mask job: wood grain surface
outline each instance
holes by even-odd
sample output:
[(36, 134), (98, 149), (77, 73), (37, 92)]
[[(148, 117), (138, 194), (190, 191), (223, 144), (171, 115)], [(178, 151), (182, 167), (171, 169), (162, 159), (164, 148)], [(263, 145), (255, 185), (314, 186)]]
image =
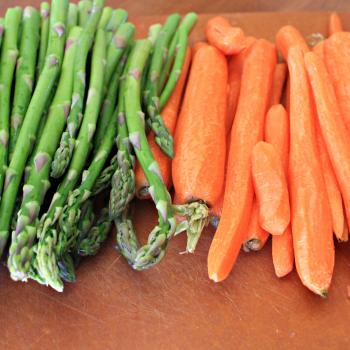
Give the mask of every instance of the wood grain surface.
[[(25, 284), (11, 282), (5, 267), (0, 266), (0, 320), (1, 328), (0, 349), (202, 349), (282, 349), (286, 350), (293, 349), (350, 349), (350, 300), (348, 295), (350, 286), (350, 244), (336, 244), (336, 263), (333, 282), (328, 299), (323, 300), (311, 293), (302, 286), (296, 272), (281, 280), (275, 278), (271, 258), (271, 244), (259, 253), (241, 253), (234, 271), (224, 283), (214, 284), (207, 278), (206, 259), (213, 232), (207, 228), (194, 255), (178, 255), (185, 247), (184, 237), (178, 237), (170, 243), (168, 254), (162, 263), (153, 269), (142, 273), (132, 271), (114, 248), (113, 234), (98, 256), (84, 260), (78, 271), (78, 281), (73, 285), (66, 285), (65, 292), (60, 294), (31, 282)], [(244, 28), (247, 33), (272, 40), (277, 29), (283, 24), (289, 23), (297, 25), (305, 35), (316, 31), (324, 32), (327, 25), (328, 13), (296, 13), (226, 14), (230, 19)], [(156, 221), (152, 204), (136, 202), (135, 220), (137, 232), (144, 239)], [(163, 16), (136, 18), (140, 35), (144, 34), (151, 23), (161, 21)], [(193, 40), (203, 39), (203, 27), (209, 15), (202, 15), (193, 36)], [(216, 1), (220, 9), (209, 8), (216, 12), (225, 12), (224, 1)], [(332, 3), (340, 6), (348, 1), (315, 1), (321, 4)], [(341, 14), (350, 30), (350, 14)], [(7, 5), (20, 1), (1, 1), (1, 11)], [(173, 11), (175, 6), (167, 8), (160, 7), (154, 11)], [(260, 6), (264, 1), (246, 1)], [(301, 1), (305, 4), (312, 1)]]

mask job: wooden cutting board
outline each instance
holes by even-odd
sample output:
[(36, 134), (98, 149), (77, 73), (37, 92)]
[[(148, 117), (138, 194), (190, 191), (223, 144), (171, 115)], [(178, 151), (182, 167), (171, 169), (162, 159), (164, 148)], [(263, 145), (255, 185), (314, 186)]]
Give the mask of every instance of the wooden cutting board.
[[(84, 260), (78, 271), (78, 281), (73, 285), (66, 285), (64, 294), (60, 294), (31, 282), (24, 284), (11, 282), (5, 267), (0, 266), (0, 321), (1, 327), (0, 348), (5, 349), (218, 349), (350, 349), (349, 327), (350, 321), (350, 249), (349, 244), (336, 244), (336, 263), (332, 287), (328, 299), (323, 300), (311, 293), (302, 286), (295, 272), (280, 281), (275, 277), (271, 259), (271, 244), (267, 245), (263, 251), (258, 253), (241, 253), (233, 273), (224, 283), (214, 284), (207, 278), (206, 259), (213, 232), (207, 228), (194, 255), (179, 255), (185, 248), (185, 237), (177, 237), (170, 243), (168, 254), (160, 265), (149, 271), (139, 272), (132, 271), (114, 248), (113, 234), (98, 256)], [(226, 16), (245, 30), (247, 34), (273, 39), (278, 28), (287, 23), (296, 25), (305, 35), (315, 32), (326, 33), (328, 13), (267, 13), (227, 14)], [(140, 236), (145, 238), (155, 222), (154, 210), (151, 204), (137, 202), (135, 212), (135, 223)], [(161, 17), (134, 18), (138, 25), (139, 35), (144, 34), (151, 23), (162, 21)], [(200, 16), (200, 21), (193, 34), (193, 40), (202, 39), (204, 23), (209, 16)], [(343, 14), (343, 18), (349, 29), (350, 15)]]

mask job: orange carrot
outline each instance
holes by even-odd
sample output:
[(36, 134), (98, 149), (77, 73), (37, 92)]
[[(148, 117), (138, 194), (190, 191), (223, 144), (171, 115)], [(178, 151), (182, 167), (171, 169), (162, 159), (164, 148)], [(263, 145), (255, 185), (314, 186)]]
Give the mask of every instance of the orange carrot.
[[(186, 54), (185, 60), (181, 74), (173, 93), (162, 112), (163, 119), (166, 126), (172, 134), (174, 133), (179, 109), (186, 80), (191, 60), (191, 50), (189, 47)], [(152, 153), (159, 166), (165, 184), (169, 189), (171, 186), (171, 159), (162, 152), (156, 143), (154, 138), (154, 134), (151, 132), (147, 138)], [(143, 171), (139, 163), (137, 162), (135, 170), (136, 192), (137, 197), (141, 199), (146, 199), (150, 198), (148, 190), (149, 184)]]
[(334, 264), (334, 247), (333, 243), (331, 214), (317, 146), (315, 131), (316, 118), (312, 101), (312, 97), (304, 62), (303, 52), (300, 47), (296, 46), (289, 49), (288, 62), (290, 81), (290, 155), (289, 175), (292, 219), (292, 230), (295, 259), (297, 271), (304, 285), (318, 295), (326, 296), (331, 282)]
[(325, 59), (324, 46), (325, 48), (325, 41), (321, 41), (313, 47), (312, 51), (316, 54), (324, 61)]
[(329, 36), (333, 35), (334, 33), (341, 32), (343, 31), (343, 27), (342, 22), (339, 16), (336, 12), (332, 12), (334, 13), (331, 13), (329, 21)]
[(238, 27), (233, 27), (228, 20), (222, 17), (218, 16), (210, 19), (207, 23), (205, 31), (208, 42), (226, 55), (231, 55), (239, 53), (244, 47), (244, 41), (245, 37), (242, 29)]
[(328, 72), (335, 90), (336, 97), (338, 101), (342, 117), (348, 130), (348, 134), (350, 135), (350, 91), (349, 87), (350, 75), (350, 33), (346, 32), (338, 32), (325, 41), (325, 60)]
[(348, 179), (350, 168), (350, 140), (338, 105), (333, 87), (329, 78), (325, 64), (318, 56), (313, 53), (308, 53), (305, 57), (305, 64), (308, 72), (317, 109), (318, 118), (322, 134), (339, 186), (344, 202), (347, 220), (349, 223), (350, 217), (350, 183)]
[(227, 114), (227, 118), (226, 127), (227, 133), (230, 133), (236, 110), (238, 102), (241, 84), (241, 79), (244, 62), (249, 52), (250, 47), (256, 42), (256, 38), (252, 37), (246, 37), (245, 44), (246, 48), (237, 55), (230, 57), (228, 65), (228, 91)]
[(338, 240), (342, 240), (342, 238), (344, 231), (344, 215), (343, 202), (341, 194), (337, 180), (323, 139), (319, 125), (317, 125), (316, 130), (316, 135), (318, 143), (322, 171), (324, 178), (331, 211), (332, 219), (333, 231)]
[(253, 202), (251, 215), (247, 231), (247, 235), (243, 243), (243, 250), (247, 252), (252, 251), (258, 251), (262, 249), (267, 241), (269, 237), (269, 233), (263, 229), (261, 227), (259, 223), (259, 208), (255, 197)]
[[(278, 153), (281, 159), (285, 173), (288, 174), (289, 150), (289, 120), (288, 115), (283, 106), (279, 104), (271, 107), (267, 114), (265, 122), (265, 140), (273, 145)], [(272, 256), (275, 273), (277, 277), (284, 277), (293, 270), (294, 262), (294, 256), (292, 236), (291, 226), (289, 225), (283, 234), (279, 236), (272, 236)]]
[(286, 229), (290, 222), (290, 210), (288, 186), (284, 170), (281, 159), (273, 146), (266, 142), (260, 141), (255, 146), (252, 153), (252, 171), (254, 187), (259, 209), (259, 223), (262, 228), (273, 235), (282, 235)]
[(344, 229), (341, 241), (343, 242), (347, 242), (349, 238), (349, 229), (348, 225), (345, 214), (344, 216)]
[(203, 41), (199, 41), (195, 43), (192, 49), (192, 55), (194, 56), (198, 50), (200, 48), (204, 46), (206, 46), (209, 44)]
[(280, 103), (282, 94), (286, 79), (287, 75), (287, 65), (284, 63), (280, 63), (276, 65), (276, 68), (274, 74), (274, 79), (273, 84), (271, 101), (271, 105), (278, 104)]
[(288, 53), (289, 49), (293, 46), (297, 46), (305, 53), (309, 51), (309, 48), (303, 36), (295, 27), (290, 25), (286, 25), (279, 30), (276, 36), (276, 44), (278, 49), (282, 54), (286, 62), (288, 58)]
[(174, 138), (175, 150), (175, 156), (172, 166), (173, 183), (178, 200), (182, 204), (197, 200), (203, 201), (211, 206), (218, 200), (223, 187), (226, 152), (225, 130), (226, 108), (227, 74), (227, 64), (225, 56), (214, 47), (208, 45), (199, 48), (194, 57), (185, 95)]
[(210, 278), (216, 282), (224, 280), (229, 274), (232, 269), (246, 235), (252, 208), (253, 196), (253, 186), (251, 172), (251, 153), (256, 143), (263, 138), (264, 119), (269, 102), (273, 76), (277, 58), (275, 46), (265, 40), (258, 40), (252, 47), (244, 65), (242, 76), (242, 82), (240, 96), (236, 114), (231, 133), (231, 141), (227, 171), (227, 180), (225, 188), (223, 211), (219, 226), (211, 245), (208, 256), (208, 273)]
[(289, 77), (288, 77), (286, 85), (285, 102), (286, 109), (288, 114), (290, 113), (290, 81)]

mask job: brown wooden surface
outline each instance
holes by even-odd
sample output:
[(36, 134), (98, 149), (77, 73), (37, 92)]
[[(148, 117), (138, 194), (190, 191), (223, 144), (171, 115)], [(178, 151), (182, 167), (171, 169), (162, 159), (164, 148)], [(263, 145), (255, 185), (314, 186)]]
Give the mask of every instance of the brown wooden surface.
[[(151, 270), (140, 273), (132, 271), (115, 250), (112, 236), (98, 256), (84, 260), (78, 271), (78, 280), (76, 284), (66, 286), (64, 294), (60, 294), (31, 282), (24, 284), (11, 282), (5, 267), (0, 266), (0, 349), (203, 349), (349, 349), (350, 300), (347, 293), (350, 282), (350, 263), (349, 244), (336, 245), (336, 264), (333, 282), (328, 300), (323, 300), (307, 291), (301, 284), (295, 272), (281, 281), (274, 276), (271, 258), (271, 247), (269, 243), (261, 253), (241, 253), (234, 271), (223, 284), (214, 284), (208, 280), (206, 270), (206, 256), (213, 233), (209, 228), (205, 233), (194, 255), (179, 255), (186, 245), (182, 236), (170, 242), (168, 255), (160, 265)], [(272, 39), (278, 27), (286, 23), (296, 24), (305, 34), (325, 30), (328, 16), (324, 13), (274, 14), (263, 13), (227, 15), (230, 19), (243, 27), (248, 33)], [(137, 204), (135, 221), (139, 234), (144, 238), (154, 222), (154, 213), (150, 204)], [(144, 32), (150, 23), (162, 20), (158, 17), (138, 19), (139, 29)], [(206, 16), (202, 16), (194, 34), (194, 40), (201, 39)], [(343, 19), (349, 23), (350, 15), (343, 15)], [(11, 3), (16, 1), (2, 1), (0, 6)], [(335, 1), (340, 4), (346, 1)]]

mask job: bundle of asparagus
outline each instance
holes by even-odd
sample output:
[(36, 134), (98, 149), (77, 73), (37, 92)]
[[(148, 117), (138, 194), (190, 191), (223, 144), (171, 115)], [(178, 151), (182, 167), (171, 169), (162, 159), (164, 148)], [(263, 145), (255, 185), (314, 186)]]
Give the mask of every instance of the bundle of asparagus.
[[(31, 278), (58, 291), (63, 291), (63, 280), (71, 282), (76, 280), (75, 269), (81, 257), (96, 254), (108, 235), (113, 223), (117, 226), (117, 247), (135, 270), (146, 269), (159, 262), (165, 254), (167, 243), (174, 233), (185, 228), (183, 224), (178, 224), (174, 217), (174, 212), (189, 213), (186, 207), (173, 206), (169, 192), (163, 182), (158, 165), (154, 159), (147, 141), (147, 126), (154, 131), (156, 142), (167, 156), (173, 157), (173, 140), (161, 117), (162, 110), (173, 91), (183, 66), (189, 35), (197, 19), (196, 14), (190, 13), (182, 20), (179, 14), (170, 15), (164, 25), (156, 24), (150, 27), (148, 38), (134, 40), (135, 26), (129, 21), (126, 10), (104, 7), (104, 0), (82, 0), (77, 5), (65, 0), (52, 0), (51, 6), (45, 2), (41, 4), (40, 12), (32, 7), (8, 9), (4, 19), (0, 19), (0, 195), (0, 257), (8, 250), (7, 263), (12, 279), (24, 281)], [(159, 224), (151, 231), (147, 245), (141, 247), (134, 232), (129, 207), (135, 193), (134, 167), (136, 156), (150, 183), (149, 191), (159, 214)], [(92, 197), (99, 195), (107, 199), (107, 206), (95, 214)], [(22, 187), (22, 199), (18, 198)], [(10, 228), (15, 223), (10, 237)]]

